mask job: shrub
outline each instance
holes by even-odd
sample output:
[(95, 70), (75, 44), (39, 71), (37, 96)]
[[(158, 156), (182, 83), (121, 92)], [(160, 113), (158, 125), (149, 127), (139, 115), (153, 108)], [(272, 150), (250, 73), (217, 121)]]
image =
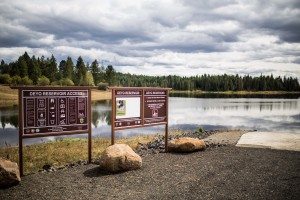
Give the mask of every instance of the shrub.
[(90, 72), (87, 72), (85, 77), (81, 77), (79, 83), (80, 86), (95, 86), (93, 76)]
[(70, 79), (69, 78), (65, 78), (60, 80), (61, 84), (61, 85), (68, 86), (74, 86), (74, 82)]
[(18, 75), (16, 75), (12, 77), (11, 80), (11, 84), (15, 85), (19, 85), (21, 82), (21, 77)]
[(22, 78), (20, 82), (21, 85), (32, 85), (33, 83), (33, 81), (27, 76), (26, 76)]
[(51, 85), (58, 86), (58, 85), (61, 86), (74, 86), (74, 83), (71, 79), (67, 78), (63, 78), (63, 79), (58, 80), (60, 81), (55, 81), (51, 83)]
[(108, 83), (105, 83), (101, 82), (96, 86), (98, 86), (98, 90), (106, 90), (106, 89), (108, 85)]
[(200, 127), (201, 128), (199, 128), (195, 131), (198, 133), (203, 133), (204, 131), (204, 129)]
[(54, 81), (50, 83), (52, 84), (50, 85), (55, 86), (61, 86), (61, 82), (59, 81)]
[(38, 78), (38, 80), (37, 84), (43, 86), (50, 85), (50, 80), (45, 76), (40, 76), (42, 77)]
[(0, 83), (5, 84), (10, 84), (12, 80), (12, 79), (9, 74), (0, 74)]

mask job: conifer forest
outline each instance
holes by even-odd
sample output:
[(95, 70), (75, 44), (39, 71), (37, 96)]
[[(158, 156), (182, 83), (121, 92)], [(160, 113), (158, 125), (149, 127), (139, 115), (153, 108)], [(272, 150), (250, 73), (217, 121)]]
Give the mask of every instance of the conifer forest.
[(3, 59), (0, 66), (0, 84), (19, 85), (44, 85), (85, 86), (97, 86), (101, 89), (104, 89), (108, 86), (139, 87), (168, 87), (177, 90), (191, 90), (214, 91), (300, 91), (300, 87), (298, 79), (293, 77), (275, 77), (271, 74), (258, 76), (254, 77), (249, 75), (244, 76), (227, 74), (220, 75), (204, 74), (196, 74), (193, 76), (179, 76), (175, 75), (161, 76), (155, 76), (139, 75), (117, 72), (112, 65), (103, 66), (96, 59), (91, 63), (85, 63), (80, 55), (75, 63), (70, 56), (63, 60), (58, 63), (57, 59), (52, 55), (50, 58), (30, 56), (26, 52), (15, 61), (7, 64)]

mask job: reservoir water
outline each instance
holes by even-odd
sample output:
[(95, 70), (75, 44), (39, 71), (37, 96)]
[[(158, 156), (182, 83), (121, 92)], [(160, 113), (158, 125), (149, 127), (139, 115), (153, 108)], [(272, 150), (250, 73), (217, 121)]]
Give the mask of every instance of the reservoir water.
[[(267, 98), (247, 98), (193, 97), (169, 97), (169, 130), (178, 129), (185, 131), (190, 130), (194, 130), (201, 127), (207, 130), (226, 129), (237, 129), (250, 130), (300, 133), (300, 97), (286, 98), (279, 97)], [(0, 108), (0, 119), (1, 123), (0, 134), (0, 147), (18, 145), (18, 107), (11, 108)], [(110, 121), (111, 113), (111, 100), (104, 100), (102, 101), (93, 102), (92, 111), (92, 137), (110, 137), (111, 131)], [(116, 131), (116, 137), (128, 137), (136, 135), (156, 134), (164, 132), (165, 126), (159, 126)], [(48, 137), (44, 138), (24, 139), (25, 144), (39, 143), (56, 139), (59, 137)], [(66, 137), (86, 137), (87, 134), (68, 136)]]

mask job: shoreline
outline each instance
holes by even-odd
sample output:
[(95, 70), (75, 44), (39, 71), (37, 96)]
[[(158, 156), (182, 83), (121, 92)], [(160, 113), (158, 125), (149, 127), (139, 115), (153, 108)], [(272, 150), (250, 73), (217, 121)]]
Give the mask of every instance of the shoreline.
[[(210, 94), (215, 95), (238, 95), (245, 96), (250, 95), (248, 96), (255, 95), (267, 95), (265, 96), (272, 95), (292, 95), (299, 94), (300, 96), (300, 91), (205, 91), (199, 90), (187, 91), (189, 90), (182, 91), (176, 90), (172, 90), (171, 89), (170, 94), (180, 94), (207, 95), (205, 94), (210, 95)], [(9, 107), (18, 106), (18, 90), (14, 89), (12, 89), (8, 86), (0, 85), (0, 108), (4, 108)], [(91, 98), (92, 102), (96, 101), (105, 100), (110, 100), (112, 95), (111, 96), (111, 91), (106, 91), (102, 90), (92, 89), (91, 92), (92, 93)]]

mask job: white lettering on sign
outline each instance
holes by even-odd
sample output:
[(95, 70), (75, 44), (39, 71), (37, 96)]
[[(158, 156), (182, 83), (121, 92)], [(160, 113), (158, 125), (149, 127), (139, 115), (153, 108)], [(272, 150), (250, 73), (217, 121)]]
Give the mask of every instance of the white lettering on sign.
[(166, 95), (166, 92), (164, 91), (145, 91), (145, 95)]
[(30, 96), (42, 96), (42, 92), (30, 92)]
[[(63, 91), (31, 91), (30, 93), (29, 91), (29, 96), (33, 97), (46, 96), (86, 96), (87, 94), (85, 92), (81, 91), (67, 91), (69, 92)], [(132, 93), (131, 95), (134, 94), (136, 93)]]
[(83, 94), (83, 92), (71, 91), (72, 92), (68, 92), (67, 95), (70, 96), (82, 96)]
[(50, 92), (46, 91), (44, 93), (43, 91), (43, 96), (66, 96), (66, 92), (54, 92), (56, 91), (52, 92), (54, 91), (48, 91)]
[(139, 91), (116, 91), (116, 94), (119, 95), (139, 95), (142, 93)]

